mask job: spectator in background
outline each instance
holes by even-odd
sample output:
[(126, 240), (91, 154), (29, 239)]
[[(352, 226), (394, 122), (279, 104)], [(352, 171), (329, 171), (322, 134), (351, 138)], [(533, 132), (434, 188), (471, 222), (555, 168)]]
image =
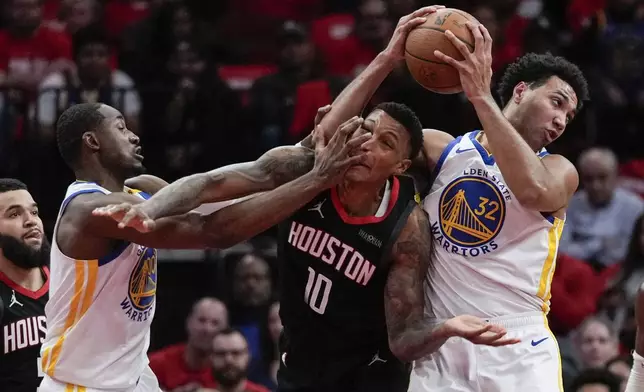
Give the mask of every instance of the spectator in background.
[(73, 69), (70, 40), (66, 34), (56, 31), (41, 25), (42, 19), (42, 0), (8, 0), (8, 17), (9, 23), (7, 29), (0, 32), (0, 88), (9, 88), (8, 99), (18, 113), (24, 115), (42, 79), (50, 73), (67, 69)]
[(286, 21), (279, 32), (280, 52), (278, 68), (276, 73), (261, 78), (255, 81), (249, 95), (249, 104), (248, 111), (254, 122), (252, 129), (259, 134), (256, 140), (261, 153), (277, 146), (287, 144), (288, 129), (293, 117), (293, 112), (296, 96), (296, 91), (299, 85), (321, 75), (315, 66), (315, 50), (305, 27), (293, 21)]
[(47, 21), (47, 26), (57, 31), (66, 32), (71, 35), (75, 34), (80, 29), (99, 22), (100, 15), (100, 6), (96, 0), (62, 0), (60, 3), (56, 21)]
[(77, 72), (62, 71), (51, 74), (41, 83), (36, 114), (42, 136), (48, 139), (53, 139), (56, 120), (63, 111), (74, 104), (100, 102), (116, 108), (125, 116), (125, 120), (129, 129), (136, 133), (139, 129), (139, 116), (141, 105), (138, 93), (131, 78), (121, 70), (112, 70), (109, 63), (110, 55), (109, 39), (103, 30), (98, 26), (94, 25), (80, 29), (73, 37), (73, 53), (77, 68)]
[(625, 392), (627, 382), (630, 375), (633, 362), (633, 357), (630, 355), (624, 355), (622, 356), (616, 357), (609, 361), (606, 365), (606, 369), (614, 375), (620, 380), (620, 392)]
[(610, 321), (603, 318), (595, 317), (590, 317), (582, 323), (577, 332), (575, 339), (579, 361), (579, 370), (598, 368), (604, 368), (610, 360), (619, 354), (619, 342), (617, 334), (612, 328)]
[(276, 389), (277, 385), (277, 374), (280, 362), (279, 349), (279, 342), (283, 327), (279, 313), (280, 306), (279, 302), (274, 302), (269, 308), (267, 329), (268, 333), (268, 338), (267, 342), (271, 346), (266, 348), (266, 352), (271, 354), (266, 356), (266, 362), (269, 366), (268, 367), (269, 375), (273, 384), (270, 389)]
[(218, 333), (212, 342), (212, 373), (217, 385), (216, 389), (202, 391), (205, 392), (269, 392), (266, 388), (247, 380), (247, 376), (249, 368), (250, 354), (247, 342), (242, 334), (238, 331), (231, 329), (227, 329)]
[(569, 389), (565, 391), (576, 392), (620, 392), (620, 382), (618, 378), (606, 370), (604, 369), (590, 369), (583, 372), (574, 380)]
[(228, 327), (228, 313), (224, 303), (214, 298), (205, 297), (201, 299), (194, 304), (186, 321), (186, 329), (188, 336), (187, 342), (166, 347), (149, 355), (150, 367), (157, 377), (161, 388), (169, 392), (190, 392), (197, 388), (210, 386), (213, 382), (210, 370), (210, 358), (212, 354), (212, 342), (216, 334)]
[(560, 248), (562, 252), (579, 259), (585, 260), (600, 269), (614, 264), (624, 259), (636, 219), (642, 214), (644, 203), (638, 196), (628, 191), (616, 187), (618, 171), (617, 158), (613, 152), (604, 148), (592, 148), (583, 152), (578, 161), (578, 167), (580, 174), (580, 183), (584, 188), (573, 196), (568, 209), (566, 223), (562, 236)]
[(231, 316), (231, 325), (238, 329), (244, 336), (248, 344), (251, 356), (251, 363), (249, 367), (249, 379), (260, 384), (270, 386), (269, 364), (265, 362), (266, 354), (263, 349), (262, 340), (262, 335), (267, 323), (267, 317), (272, 296), (271, 270), (266, 260), (260, 256), (252, 253), (243, 256), (236, 264), (233, 271), (232, 294), (232, 303), (229, 307)]

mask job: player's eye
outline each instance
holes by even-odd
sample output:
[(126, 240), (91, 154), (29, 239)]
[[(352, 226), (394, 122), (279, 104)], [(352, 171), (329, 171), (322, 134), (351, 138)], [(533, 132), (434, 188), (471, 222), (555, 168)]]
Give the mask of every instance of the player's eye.
[(557, 107), (561, 106), (561, 100), (557, 98), (553, 98), (552, 100), (553, 104)]
[(39, 215), (39, 211), (37, 210), (33, 210), (32, 213), (33, 215), (37, 216)]
[(9, 216), (11, 218), (16, 218), (20, 215), (18, 213), (14, 211), (15, 212), (11, 212)]

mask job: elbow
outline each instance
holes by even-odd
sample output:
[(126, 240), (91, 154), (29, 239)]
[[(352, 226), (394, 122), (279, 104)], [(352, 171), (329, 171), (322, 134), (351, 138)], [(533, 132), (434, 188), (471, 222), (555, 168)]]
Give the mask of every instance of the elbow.
[(537, 206), (542, 199), (543, 199), (543, 195), (547, 194), (548, 190), (545, 184), (540, 183), (536, 181), (532, 181), (531, 183), (524, 186), (520, 189), (516, 191), (513, 190), (514, 195), (521, 205), (526, 207), (530, 207)]

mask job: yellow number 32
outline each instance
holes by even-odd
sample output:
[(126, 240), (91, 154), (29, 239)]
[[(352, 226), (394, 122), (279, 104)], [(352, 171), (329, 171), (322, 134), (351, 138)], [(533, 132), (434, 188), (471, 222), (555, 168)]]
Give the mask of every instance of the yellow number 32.
[(485, 215), (485, 218), (494, 221), (497, 219), (492, 215), (497, 212), (499, 208), (499, 203), (495, 201), (491, 201), (487, 198), (483, 197), (479, 197), (480, 203), (477, 209), (474, 210), (474, 213), (479, 216)]

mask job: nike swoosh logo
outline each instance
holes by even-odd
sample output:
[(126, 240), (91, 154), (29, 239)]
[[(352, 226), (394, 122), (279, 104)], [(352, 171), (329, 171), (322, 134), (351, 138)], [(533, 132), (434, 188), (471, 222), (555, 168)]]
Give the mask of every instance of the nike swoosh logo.
[(476, 148), (463, 149), (457, 148), (456, 153), (458, 154), (473, 150)]
[(546, 337), (544, 338), (536, 341), (534, 340), (531, 341), (531, 345), (534, 347), (538, 345), (544, 341), (548, 339), (548, 337)]

